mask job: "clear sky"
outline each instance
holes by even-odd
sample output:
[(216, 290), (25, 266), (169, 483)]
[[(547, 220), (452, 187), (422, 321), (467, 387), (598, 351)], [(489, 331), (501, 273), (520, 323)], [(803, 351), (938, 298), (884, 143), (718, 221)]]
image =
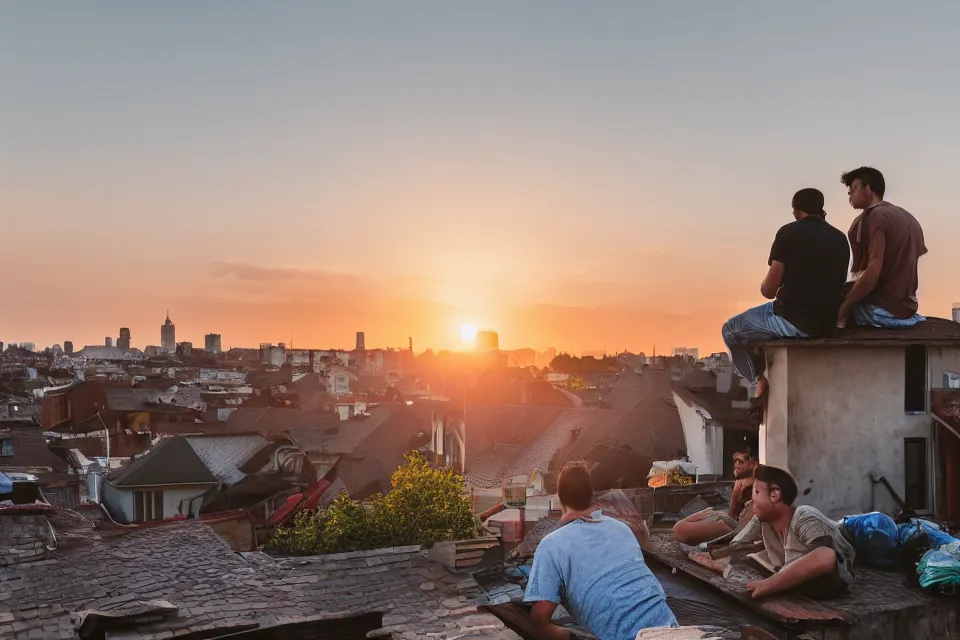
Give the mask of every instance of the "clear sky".
[(870, 163), (886, 173), (889, 199), (913, 212), (925, 228), (930, 254), (921, 261), (921, 312), (947, 317), (958, 292), (955, 247), (960, 231), (953, 188), (960, 173), (959, 3), (936, 2), (582, 2), (551, 0), (516, 2), (291, 2), (61, 2), (0, 0), (0, 217), (2, 222), (0, 340), (94, 344), (128, 325), (136, 347), (156, 344), (167, 307), (182, 339), (201, 343), (205, 332), (220, 332), (225, 347), (291, 340), (299, 346), (350, 346), (356, 330), (366, 330), (368, 346), (453, 347), (463, 322), (499, 329), (503, 347), (663, 350), (682, 345), (720, 349), (719, 327), (727, 317), (757, 302), (772, 237), (790, 217), (790, 198), (796, 189), (813, 185), (826, 193), (828, 220), (845, 231), (854, 216), (838, 178), (843, 170)]

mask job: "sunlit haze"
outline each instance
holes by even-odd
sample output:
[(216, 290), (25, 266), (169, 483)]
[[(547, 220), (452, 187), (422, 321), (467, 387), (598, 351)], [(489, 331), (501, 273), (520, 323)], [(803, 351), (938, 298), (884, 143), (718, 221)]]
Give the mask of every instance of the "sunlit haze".
[(940, 3), (601, 2), (251, 2), (224, 0), (199, 3), (9, 2), (0, 3), (0, 209), (4, 281), (0, 340), (94, 345), (130, 326), (134, 347), (157, 344), (167, 308), (181, 339), (202, 345), (205, 332), (221, 333), (224, 348), (282, 341), (305, 347), (353, 347), (355, 332), (364, 330), (368, 347), (463, 348), (466, 326), (496, 329), (503, 348), (662, 351), (681, 345), (721, 350), (720, 326), (726, 318), (758, 302), (773, 234), (791, 218), (790, 197), (800, 187), (817, 187), (826, 194), (828, 221), (845, 231), (853, 218), (840, 172), (867, 163), (885, 172), (888, 199), (912, 211), (924, 226), (930, 253), (921, 260), (921, 313), (949, 317), (960, 219), (951, 190), (960, 174), (960, 90), (954, 80), (960, 5)]

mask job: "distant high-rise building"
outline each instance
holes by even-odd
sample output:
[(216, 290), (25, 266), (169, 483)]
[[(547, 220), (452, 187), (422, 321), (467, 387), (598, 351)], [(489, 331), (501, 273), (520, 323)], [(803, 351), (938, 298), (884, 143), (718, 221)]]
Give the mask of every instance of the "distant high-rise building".
[(117, 347), (121, 350), (125, 351), (130, 349), (131, 333), (129, 328), (120, 328), (119, 334), (119, 338), (117, 340)]
[(34, 343), (30, 342), (20, 342), (20, 348), (27, 351), (32, 352), (36, 352), (36, 347)]
[(186, 356), (192, 354), (193, 346), (191, 342), (184, 341), (177, 344), (177, 351), (182, 355)]
[(165, 322), (161, 327), (161, 348), (166, 351), (172, 352), (176, 350), (175, 327), (170, 318), (168, 310)]
[(205, 351), (210, 354), (217, 355), (222, 354), (221, 341), (221, 334), (206, 334), (205, 339)]
[(673, 356), (685, 357), (689, 357), (695, 360), (699, 359), (699, 348), (677, 347), (673, 348)]
[(356, 351), (365, 351), (365, 333), (361, 331), (356, 333)]
[(113, 347), (113, 338), (108, 336), (107, 336), (104, 343), (106, 347)]
[(497, 332), (489, 330), (477, 331), (475, 342), (475, 350), (479, 352), (486, 353), (499, 350), (499, 340)]
[(960, 303), (955, 303), (953, 307), (952, 312), (953, 321), (960, 323)]
[[(74, 350), (74, 346), (72, 341), (67, 340), (69, 341), (65, 341), (63, 345), (64, 351), (67, 355), (72, 355)], [(2, 351), (2, 343), (0, 343), (0, 351)]]

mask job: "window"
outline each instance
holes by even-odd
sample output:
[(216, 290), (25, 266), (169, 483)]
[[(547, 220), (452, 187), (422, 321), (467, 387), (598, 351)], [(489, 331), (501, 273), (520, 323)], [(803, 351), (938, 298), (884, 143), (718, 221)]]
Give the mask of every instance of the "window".
[(12, 438), (4, 437), (1, 442), (0, 447), (0, 456), (6, 457), (14, 455), (13, 444)]
[(926, 411), (926, 387), (927, 357), (926, 348), (921, 345), (910, 345), (905, 348), (905, 382), (904, 411), (912, 413)]
[(138, 491), (133, 493), (134, 507), (134, 522), (144, 522), (163, 519), (163, 492), (159, 490), (155, 491)]
[(915, 510), (927, 509), (927, 438), (918, 437), (904, 439), (905, 491), (904, 499), (908, 508)]

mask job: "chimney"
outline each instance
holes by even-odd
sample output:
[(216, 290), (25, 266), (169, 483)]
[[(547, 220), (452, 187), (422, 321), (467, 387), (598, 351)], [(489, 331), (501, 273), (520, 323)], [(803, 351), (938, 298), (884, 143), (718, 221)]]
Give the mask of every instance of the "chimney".
[(720, 364), (716, 370), (716, 391), (719, 393), (728, 394), (732, 392), (734, 379), (733, 366), (730, 364)]

